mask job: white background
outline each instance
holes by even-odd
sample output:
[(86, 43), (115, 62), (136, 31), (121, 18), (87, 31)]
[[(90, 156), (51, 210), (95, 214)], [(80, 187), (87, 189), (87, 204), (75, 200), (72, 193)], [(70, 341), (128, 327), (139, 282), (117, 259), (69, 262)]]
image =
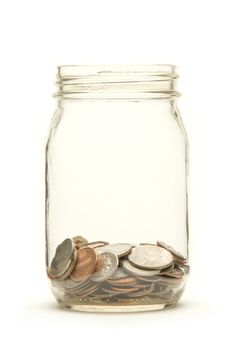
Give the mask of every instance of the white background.
[[(231, 33), (232, 27), (230, 1), (222, 0), (166, 1), (128, 1), (100, 1), (50, 1), (8, 0), (0, 4), (1, 66), (0, 82), (1, 110), (0, 146), (1, 154), (1, 294), (0, 316), (2, 320), (1, 348), (41, 349), (49, 346), (54, 349), (91, 347), (113, 349), (119, 348), (190, 349), (219, 347), (225, 349), (231, 348), (230, 324), (231, 320), (231, 204), (232, 192), (231, 149), (232, 117), (231, 113), (232, 73)], [(179, 89), (183, 95), (178, 101), (190, 141), (190, 254), (192, 271), (186, 291), (177, 309), (167, 311), (129, 314), (88, 314), (63, 311), (58, 308), (47, 284), (44, 265), (43, 178), (44, 147), (47, 130), (56, 104), (50, 95), (54, 92), (55, 66), (63, 64), (97, 64), (118, 63), (171, 63), (179, 65)]]

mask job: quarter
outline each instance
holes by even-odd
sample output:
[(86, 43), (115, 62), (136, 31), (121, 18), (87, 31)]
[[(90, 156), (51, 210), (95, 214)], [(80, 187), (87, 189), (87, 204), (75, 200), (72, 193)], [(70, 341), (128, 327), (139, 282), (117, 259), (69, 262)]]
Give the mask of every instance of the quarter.
[(111, 252), (105, 252), (100, 254), (99, 254), (97, 258), (97, 263), (95, 272), (92, 274), (91, 279), (92, 281), (99, 282), (104, 281), (111, 277), (115, 272), (118, 266), (118, 256)]
[(149, 245), (141, 245), (134, 248), (132, 248), (132, 251), (128, 258), (131, 263), (137, 267), (144, 269), (154, 270), (155, 269), (162, 269), (171, 265), (173, 261), (173, 257), (171, 253), (167, 250), (161, 247)]

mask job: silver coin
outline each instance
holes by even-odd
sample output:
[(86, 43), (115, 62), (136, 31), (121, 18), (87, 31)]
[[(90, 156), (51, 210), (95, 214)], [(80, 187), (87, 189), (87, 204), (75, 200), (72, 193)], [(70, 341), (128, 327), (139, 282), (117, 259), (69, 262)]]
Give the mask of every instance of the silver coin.
[(92, 248), (96, 248), (104, 246), (110, 243), (103, 241), (95, 241), (93, 242), (89, 242), (85, 244), (82, 245), (82, 247), (86, 247), (87, 246)]
[(54, 280), (51, 282), (55, 284), (53, 285), (57, 285), (63, 288), (68, 290), (71, 289), (75, 288), (76, 286), (76, 282), (69, 278), (65, 279), (67, 280), (60, 280), (62, 281), (56, 280)]
[(138, 279), (144, 282), (146, 282), (157, 283), (160, 279), (160, 275), (156, 276), (147, 276), (149, 277), (143, 276), (138, 276)]
[(55, 278), (58, 278), (65, 274), (70, 267), (71, 263), (72, 264), (75, 257), (75, 245), (71, 238), (70, 240), (69, 238), (65, 239), (62, 243), (57, 246), (55, 255), (51, 263), (50, 270), (51, 275)]
[(120, 263), (122, 263), (122, 265), (126, 270), (134, 275), (139, 276), (154, 276), (159, 274), (160, 270), (147, 270), (136, 267), (133, 265), (127, 260), (124, 260)]
[(115, 296), (119, 294), (123, 294), (126, 292), (122, 291), (115, 291), (110, 288), (104, 287), (102, 289), (103, 293), (104, 292), (108, 294), (108, 295), (103, 296), (106, 297), (111, 297)]
[(88, 295), (94, 292), (98, 289), (98, 285), (96, 284), (92, 285), (90, 285), (85, 288), (85, 289), (73, 291), (71, 294), (69, 291), (69, 295), (71, 296), (74, 296), (80, 298), (86, 297)]
[(179, 252), (177, 251), (172, 247), (161, 241), (157, 241), (157, 244), (158, 246), (163, 248), (167, 250), (175, 257), (181, 261), (185, 261), (186, 260), (184, 256)]
[(175, 269), (174, 267), (171, 271), (164, 273), (164, 276), (166, 276), (179, 279), (183, 277), (185, 273), (184, 272), (184, 271), (180, 269), (175, 267)]
[(157, 244), (149, 243), (141, 243), (138, 245), (146, 245), (157, 246)]
[(190, 266), (188, 265), (184, 265), (182, 266), (177, 266), (182, 269), (183, 269), (186, 275), (188, 275), (190, 272)]
[(160, 279), (158, 283), (162, 285), (166, 285), (170, 287), (171, 289), (172, 287), (173, 286), (178, 286), (183, 283), (184, 283), (184, 280), (182, 279), (173, 278), (169, 277), (162, 275), (164, 276), (160, 276)]
[(101, 247), (96, 248), (96, 252), (99, 254), (105, 252), (111, 252), (120, 257), (127, 255), (131, 252), (132, 247), (130, 244), (118, 243), (114, 243), (116, 244), (111, 244), (105, 245)]
[(141, 289), (138, 287), (136, 287), (128, 285), (128, 286), (121, 287), (119, 286), (111, 286), (111, 290), (114, 292), (120, 292), (120, 293), (122, 292), (126, 294), (132, 292), (138, 291)]
[(67, 279), (69, 277), (73, 270), (76, 263), (77, 257), (77, 250), (75, 250), (74, 253), (73, 260), (70, 260), (70, 262), (69, 266), (64, 274), (56, 278), (58, 280), (63, 281)]
[(121, 267), (118, 267), (114, 274), (111, 276), (109, 280), (119, 279), (123, 278), (128, 277), (128, 273)]
[(135, 298), (144, 296), (153, 292), (154, 290), (154, 286), (152, 285), (147, 286), (149, 287), (139, 289), (138, 291), (128, 293), (128, 295), (126, 296), (130, 297)]
[(175, 265), (174, 266), (174, 262), (171, 262), (173, 263), (169, 266), (163, 269), (161, 269), (159, 275), (163, 275), (168, 273), (172, 271)]
[(132, 251), (128, 258), (131, 263), (137, 267), (144, 269), (154, 270), (155, 269), (162, 269), (171, 265), (173, 261), (173, 257), (171, 253), (167, 250), (161, 247), (149, 245), (141, 245), (134, 248), (132, 248)]
[(99, 282), (104, 281), (110, 278), (115, 272), (118, 266), (118, 256), (111, 252), (105, 252), (98, 255), (96, 270), (92, 275), (90, 278), (92, 281)]

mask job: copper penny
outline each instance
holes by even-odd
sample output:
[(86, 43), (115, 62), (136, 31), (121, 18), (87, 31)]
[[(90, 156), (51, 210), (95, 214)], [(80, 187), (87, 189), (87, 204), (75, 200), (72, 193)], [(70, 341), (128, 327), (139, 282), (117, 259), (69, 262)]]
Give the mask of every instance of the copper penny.
[(70, 276), (74, 281), (79, 281), (84, 280), (91, 276), (95, 269), (96, 264), (97, 260), (97, 255), (94, 249), (90, 247), (86, 247), (78, 250), (77, 256), (77, 260), (74, 268)]

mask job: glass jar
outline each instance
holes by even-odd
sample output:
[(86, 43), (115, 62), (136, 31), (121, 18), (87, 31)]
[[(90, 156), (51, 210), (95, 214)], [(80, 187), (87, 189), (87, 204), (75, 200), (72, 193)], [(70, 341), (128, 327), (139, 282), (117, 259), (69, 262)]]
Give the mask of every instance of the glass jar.
[(188, 219), (187, 196), (188, 152), (186, 133), (176, 105), (176, 99), (179, 95), (176, 89), (177, 74), (175, 65), (158, 65), (136, 66), (58, 66), (56, 98), (59, 102), (51, 124), (46, 147), (46, 258), (47, 272), (53, 294), (62, 307), (75, 310), (117, 312), (163, 309), (175, 305), (182, 295), (189, 270), (188, 259)]

